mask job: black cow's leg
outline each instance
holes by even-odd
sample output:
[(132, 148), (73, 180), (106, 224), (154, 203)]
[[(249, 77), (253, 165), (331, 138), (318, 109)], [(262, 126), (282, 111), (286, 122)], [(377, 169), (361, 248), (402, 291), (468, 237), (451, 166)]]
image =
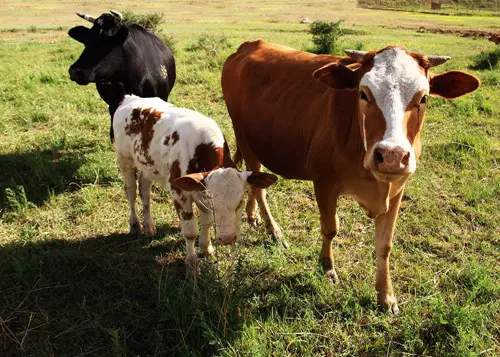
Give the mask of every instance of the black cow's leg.
[(110, 137), (111, 143), (114, 143), (114, 139), (113, 122), (113, 117), (115, 112), (117, 108), (117, 105), (110, 105), (108, 109), (110, 114)]

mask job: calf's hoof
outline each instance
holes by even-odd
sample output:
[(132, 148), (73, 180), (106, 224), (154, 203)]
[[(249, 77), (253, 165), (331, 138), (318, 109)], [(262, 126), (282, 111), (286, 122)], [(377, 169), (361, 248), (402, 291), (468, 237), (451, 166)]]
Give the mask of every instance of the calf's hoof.
[(152, 225), (145, 225), (144, 228), (144, 232), (145, 236), (150, 237), (156, 236), (157, 232), (155, 225), (154, 224)]
[(140, 236), (141, 234), (141, 226), (139, 222), (136, 222), (130, 226), (129, 234), (135, 236)]
[(397, 299), (392, 295), (387, 295), (384, 297), (379, 295), (378, 298), (378, 303), (381, 309), (390, 313), (397, 314), (399, 313), (399, 308), (397, 304)]
[(214, 253), (214, 249), (212, 245), (211, 244), (207, 246), (202, 246), (200, 247), (203, 255), (206, 257), (212, 256)]
[(196, 254), (192, 254), (194, 255), (187, 255), (185, 259), (185, 263), (188, 270), (195, 274), (196, 274), (197, 270), (198, 262), (198, 258)]

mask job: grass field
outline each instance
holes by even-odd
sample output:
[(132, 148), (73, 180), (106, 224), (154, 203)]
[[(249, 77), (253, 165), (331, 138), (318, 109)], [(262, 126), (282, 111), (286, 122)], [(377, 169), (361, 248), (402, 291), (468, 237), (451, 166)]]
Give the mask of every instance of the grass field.
[[(108, 2), (105, 7), (98, 1), (75, 2), (3, 0), (0, 13), (0, 356), (441, 356), (500, 356), (500, 123), (500, 70), (469, 70), (474, 55), (496, 46), (487, 40), (418, 32), (407, 28), (430, 27), (500, 30), (500, 18), (439, 16), (358, 9), (355, 1), (177, 1), (158, 1), (142, 7), (129, 0)], [(302, 16), (332, 21), (344, 18), (346, 27), (357, 31), (342, 38), (342, 48), (362, 44), (364, 49), (378, 49), (390, 44), (401, 44), (416, 52), (454, 57), (435, 71), (466, 70), (482, 79), (481, 89), (454, 102), (431, 97), (423, 137), (423, 153), (416, 172), (407, 185), (395, 234), (391, 265), (393, 281), (401, 312), (395, 316), (378, 311), (376, 304), (373, 223), (353, 200), (341, 198), (339, 212), (341, 226), (334, 250), (340, 284), (329, 285), (317, 263), (320, 246), (319, 220), (311, 183), (281, 179), (268, 190), (270, 206), (291, 247), (284, 251), (266, 235), (264, 229), (242, 224), (242, 238), (235, 246), (218, 247), (216, 257), (203, 262), (197, 283), (186, 276), (184, 262), (185, 248), (168, 193), (159, 187), (154, 188), (152, 210), (160, 233), (154, 239), (128, 236), (128, 208), (110, 139), (108, 110), (92, 85), (81, 87), (70, 81), (67, 70), (83, 50), (81, 45), (67, 36), (68, 27), (86, 24), (74, 14), (74, 10), (97, 15), (110, 9), (166, 13), (164, 32), (175, 39), (178, 79), (170, 98), (174, 104), (195, 109), (217, 120), (234, 151), (234, 138), (220, 88), (220, 71), (223, 61), (242, 41), (260, 38), (305, 50), (313, 46), (306, 26), (298, 23)]]

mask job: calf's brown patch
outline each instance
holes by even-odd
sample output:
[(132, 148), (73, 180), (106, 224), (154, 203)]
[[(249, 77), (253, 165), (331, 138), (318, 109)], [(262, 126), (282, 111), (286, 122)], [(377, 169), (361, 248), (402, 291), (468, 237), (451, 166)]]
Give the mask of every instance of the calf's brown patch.
[(162, 113), (156, 110), (152, 110), (152, 108), (141, 109), (139, 108), (134, 108), (130, 122), (126, 124), (125, 129), (126, 135), (130, 136), (142, 134), (140, 142), (134, 140), (134, 152), (141, 154), (146, 159), (141, 161), (142, 164), (152, 166), (154, 162), (149, 152), (150, 143), (154, 134), (154, 126), (161, 117)]

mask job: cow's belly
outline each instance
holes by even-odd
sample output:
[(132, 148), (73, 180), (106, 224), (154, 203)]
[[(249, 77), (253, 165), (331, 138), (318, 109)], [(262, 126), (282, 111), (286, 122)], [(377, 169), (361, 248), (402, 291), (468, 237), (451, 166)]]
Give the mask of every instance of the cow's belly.
[(305, 158), (306, 148), (299, 145), (295, 139), (295, 145), (287, 145), (286, 141), (293, 141), (293, 139), (289, 139), (285, 137), (279, 137), (275, 138), (262, 135), (252, 135), (253, 140), (247, 140), (248, 146), (257, 159), (268, 169), (274, 173), (286, 178), (308, 180), (313, 178), (306, 168)]

